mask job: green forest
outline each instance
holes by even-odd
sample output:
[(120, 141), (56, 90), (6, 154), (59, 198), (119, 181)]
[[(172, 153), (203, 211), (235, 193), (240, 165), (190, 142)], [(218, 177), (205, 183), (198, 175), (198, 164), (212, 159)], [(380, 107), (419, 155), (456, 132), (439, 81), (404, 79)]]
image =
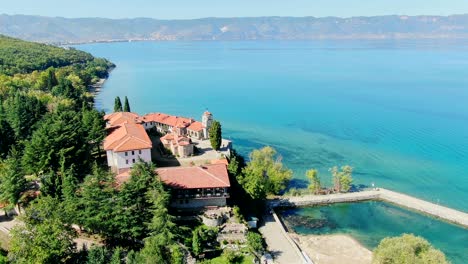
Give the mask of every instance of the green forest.
[[(89, 90), (89, 86), (108, 76), (109, 70), (115, 67), (111, 62), (71, 48), (63, 48), (28, 42), (1, 36), (0, 43), (0, 204), (7, 218), (15, 208), (18, 214), (17, 220), (23, 223), (14, 226), (0, 256), (0, 263), (182, 263), (183, 252), (175, 241), (179, 236), (168, 210), (169, 194), (156, 176), (151, 164), (139, 163), (132, 171), (132, 180), (122, 186), (117, 186), (113, 175), (107, 168), (101, 146), (105, 133), (104, 113), (95, 110), (93, 94)], [(78, 248), (76, 241), (78, 237), (93, 242), (94, 246)]]

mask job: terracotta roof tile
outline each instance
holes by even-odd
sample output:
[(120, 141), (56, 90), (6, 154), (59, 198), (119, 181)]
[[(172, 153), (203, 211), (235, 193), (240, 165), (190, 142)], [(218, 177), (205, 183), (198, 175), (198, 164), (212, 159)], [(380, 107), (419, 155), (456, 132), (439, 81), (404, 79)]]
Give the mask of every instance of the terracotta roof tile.
[(211, 160), (211, 164), (220, 164), (229, 165), (229, 163), (227, 159), (225, 158), (221, 159), (213, 160)]
[[(164, 183), (174, 188), (179, 189), (215, 188), (221, 188), (230, 187), (230, 183), (227, 170), (226, 165), (222, 164), (214, 164), (197, 167), (169, 167), (156, 169), (156, 172)], [(116, 182), (120, 185), (128, 181), (131, 177), (130, 170), (122, 170), (116, 177)]]
[(144, 116), (143, 116), (142, 120), (145, 122), (155, 122), (163, 124), (174, 127), (178, 127), (182, 128), (190, 126), (196, 120), (194, 120), (190, 118), (181, 117), (159, 113), (152, 113)]
[(200, 122), (196, 121), (189, 125), (187, 129), (190, 130), (195, 131), (199, 131), (203, 130), (203, 124)]
[(113, 126), (120, 125), (124, 123), (139, 123), (141, 122), (140, 117), (138, 114), (129, 112), (116, 112), (104, 116), (104, 119), (108, 122), (109, 126)]
[(120, 152), (133, 150), (148, 149), (152, 148), (152, 143), (150, 139), (142, 125), (138, 124), (128, 123), (124, 123), (117, 126), (107, 128), (108, 134), (104, 141), (104, 150), (111, 150), (115, 152)]
[(177, 189), (185, 189), (208, 188), (219, 188), (230, 187), (230, 184), (226, 165), (222, 164), (215, 164), (211, 165), (207, 165), (194, 167), (176, 167), (160, 168), (156, 170), (157, 173), (165, 184)]

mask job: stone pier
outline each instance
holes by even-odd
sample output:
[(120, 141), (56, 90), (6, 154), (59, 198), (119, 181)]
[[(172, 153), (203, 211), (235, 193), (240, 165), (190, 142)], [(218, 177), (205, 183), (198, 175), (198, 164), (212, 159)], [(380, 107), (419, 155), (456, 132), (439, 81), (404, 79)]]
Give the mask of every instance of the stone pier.
[(440, 205), (429, 202), (407, 195), (381, 188), (378, 188), (374, 190), (369, 190), (350, 193), (342, 193), (326, 195), (309, 195), (293, 197), (283, 197), (276, 199), (269, 200), (269, 206), (273, 208), (280, 207), (295, 207), (320, 205), (349, 202), (356, 202), (368, 200), (380, 200), (391, 203), (430, 215), (437, 218), (460, 225), (468, 229), (468, 214), (464, 212), (453, 209)]

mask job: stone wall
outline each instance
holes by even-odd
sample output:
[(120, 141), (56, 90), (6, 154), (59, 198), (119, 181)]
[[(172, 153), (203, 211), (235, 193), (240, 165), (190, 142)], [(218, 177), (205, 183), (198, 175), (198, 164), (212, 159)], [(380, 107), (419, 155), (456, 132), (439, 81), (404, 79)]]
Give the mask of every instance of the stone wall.
[(468, 214), (460, 211), (436, 204), (425, 201), (411, 196), (380, 188), (377, 189), (350, 193), (341, 193), (325, 195), (309, 195), (293, 197), (282, 197), (279, 199), (269, 200), (268, 204), (271, 208), (280, 207), (295, 207), (319, 205), (323, 205), (337, 203), (356, 202), (368, 200), (381, 200), (414, 210), (466, 227), (468, 227)]

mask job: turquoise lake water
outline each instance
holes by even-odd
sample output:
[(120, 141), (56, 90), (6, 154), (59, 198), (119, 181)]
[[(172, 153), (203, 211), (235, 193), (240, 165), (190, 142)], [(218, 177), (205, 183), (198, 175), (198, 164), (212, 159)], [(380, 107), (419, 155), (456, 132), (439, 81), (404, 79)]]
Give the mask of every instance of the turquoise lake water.
[(338, 204), (327, 206), (306, 208), (299, 210), (288, 210), (283, 212), (283, 218), (297, 233), (306, 234), (331, 234), (336, 233), (347, 234), (353, 237), (369, 249), (375, 248), (383, 238), (391, 236), (398, 236), (404, 233), (412, 233), (420, 235), (431, 242), (433, 246), (443, 251), (453, 264), (459, 263), (462, 264), (467, 263), (468, 257), (468, 231), (464, 230), (454, 225), (439, 221), (435, 219), (383, 202), (369, 201), (369, 202)]
[[(310, 168), (318, 168), (323, 183), (330, 183), (329, 167), (349, 164), (355, 168), (354, 175), (355, 183), (367, 186), (373, 182), (378, 186), (402, 192), (468, 212), (468, 41), (427, 41), (363, 41), (267, 42), (142, 42), (82, 45), (78, 48), (109, 59), (118, 65), (97, 98), (97, 107), (108, 111), (112, 109), (115, 96), (128, 96), (133, 110), (141, 114), (149, 112), (164, 112), (200, 119), (201, 114), (207, 107), (222, 124), (224, 136), (233, 140), (235, 148), (246, 155), (253, 149), (268, 145), (275, 147), (282, 156), (285, 164), (294, 171), (293, 186), (306, 186), (304, 172)], [(390, 231), (394, 217), (383, 217)], [(451, 241), (448, 234), (440, 232), (441, 241)], [(372, 224), (373, 218), (362, 218), (365, 223)], [(365, 232), (368, 239), (379, 237)], [(466, 234), (468, 230), (456, 229), (461, 234)], [(377, 204), (368, 206), (379, 210)], [(424, 229), (419, 229), (420, 235), (424, 235)], [(460, 250), (467, 249), (453, 245)]]

